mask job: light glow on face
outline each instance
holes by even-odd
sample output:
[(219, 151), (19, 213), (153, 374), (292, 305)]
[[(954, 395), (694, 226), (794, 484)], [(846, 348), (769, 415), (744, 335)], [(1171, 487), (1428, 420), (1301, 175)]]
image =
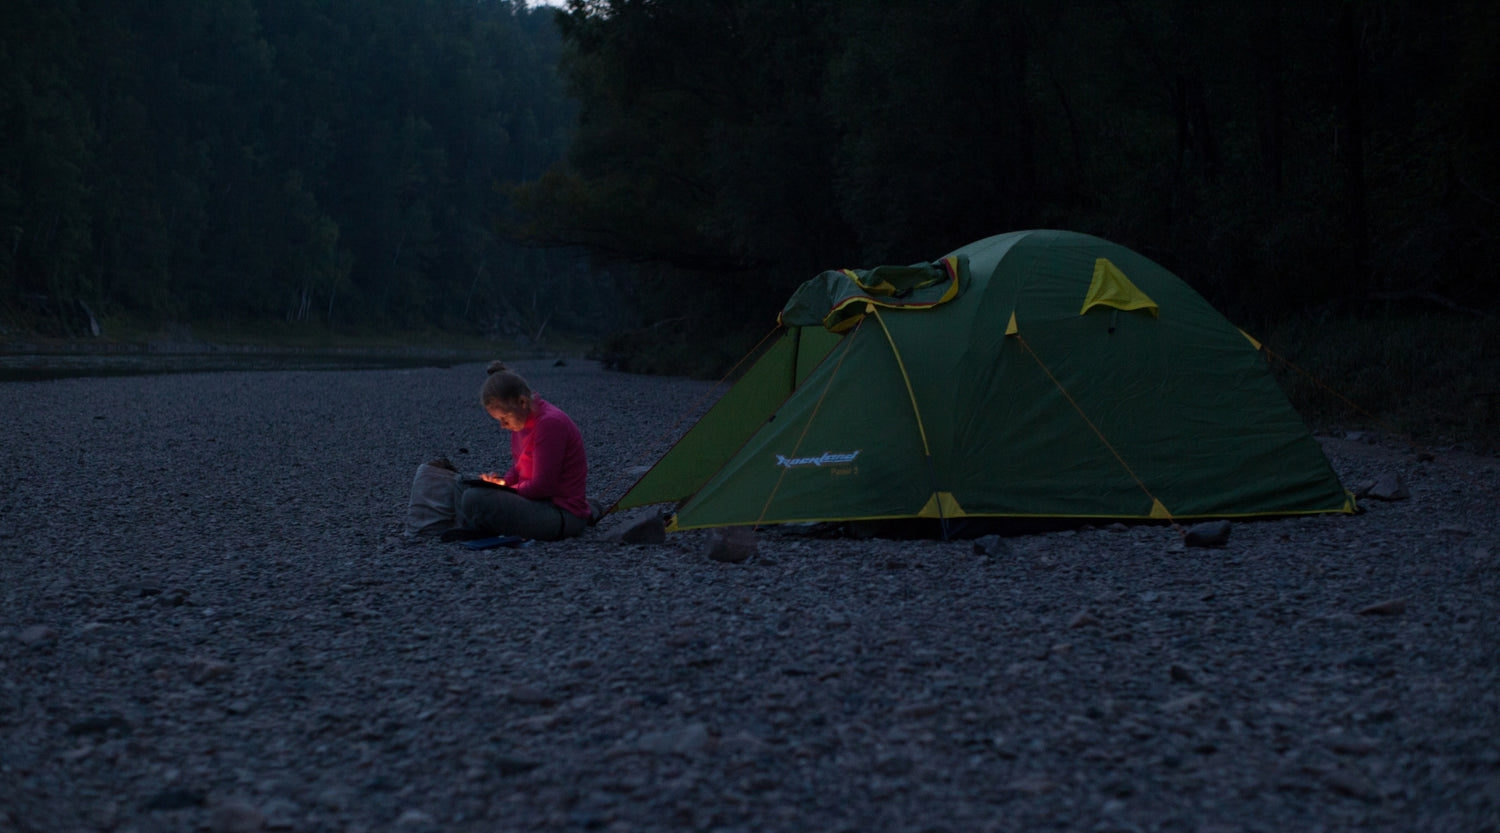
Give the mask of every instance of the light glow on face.
[(524, 397), (516, 403), (506, 406), (495, 404), (487, 406), (486, 411), (494, 419), (506, 430), (514, 432), (520, 430), (524, 427), (529, 416), (529, 400)]

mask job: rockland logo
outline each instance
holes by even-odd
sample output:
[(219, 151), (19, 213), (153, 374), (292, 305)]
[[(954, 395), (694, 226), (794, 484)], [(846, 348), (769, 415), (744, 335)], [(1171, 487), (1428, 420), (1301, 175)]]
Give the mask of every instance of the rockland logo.
[(836, 453), (826, 452), (819, 456), (809, 457), (788, 458), (779, 454), (777, 456), (777, 465), (789, 469), (794, 467), (835, 465), (852, 463), (861, 451), (855, 451), (846, 453)]

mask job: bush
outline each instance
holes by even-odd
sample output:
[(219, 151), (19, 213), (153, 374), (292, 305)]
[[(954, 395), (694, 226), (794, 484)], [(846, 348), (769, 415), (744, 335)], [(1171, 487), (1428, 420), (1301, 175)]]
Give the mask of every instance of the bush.
[(1423, 443), (1462, 444), (1487, 453), (1500, 452), (1500, 340), (1493, 317), (1455, 312), (1430, 312), (1392, 308), (1355, 314), (1311, 314), (1276, 324), (1264, 340), (1277, 375), (1293, 404), (1315, 429), (1357, 428), (1389, 431)]

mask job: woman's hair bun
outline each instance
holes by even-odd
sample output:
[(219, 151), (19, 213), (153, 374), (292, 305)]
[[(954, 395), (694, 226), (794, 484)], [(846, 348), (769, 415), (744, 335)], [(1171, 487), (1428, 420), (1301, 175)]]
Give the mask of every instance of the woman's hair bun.
[(495, 360), (490, 362), (486, 369), (487, 375), (503, 372), (506, 372), (510, 369), (500, 360)]

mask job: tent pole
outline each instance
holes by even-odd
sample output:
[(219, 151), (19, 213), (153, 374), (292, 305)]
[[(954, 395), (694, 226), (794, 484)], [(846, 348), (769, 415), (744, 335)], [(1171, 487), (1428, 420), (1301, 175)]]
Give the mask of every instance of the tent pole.
[(949, 537), (948, 523), (944, 511), (933, 456), (916, 396), (899, 350), (892, 335), (875, 305), (870, 303), (866, 309), (866, 313), (874, 316), (881, 328), (896, 360), (904, 384), (906, 388), (917, 424), (940, 522), (945, 542)]
[(788, 388), (789, 392), (797, 390), (798, 384), (798, 371), (800, 356), (800, 347), (803, 328), (798, 326), (794, 334), (792, 345), (792, 354), (790, 364), (790, 378)]

